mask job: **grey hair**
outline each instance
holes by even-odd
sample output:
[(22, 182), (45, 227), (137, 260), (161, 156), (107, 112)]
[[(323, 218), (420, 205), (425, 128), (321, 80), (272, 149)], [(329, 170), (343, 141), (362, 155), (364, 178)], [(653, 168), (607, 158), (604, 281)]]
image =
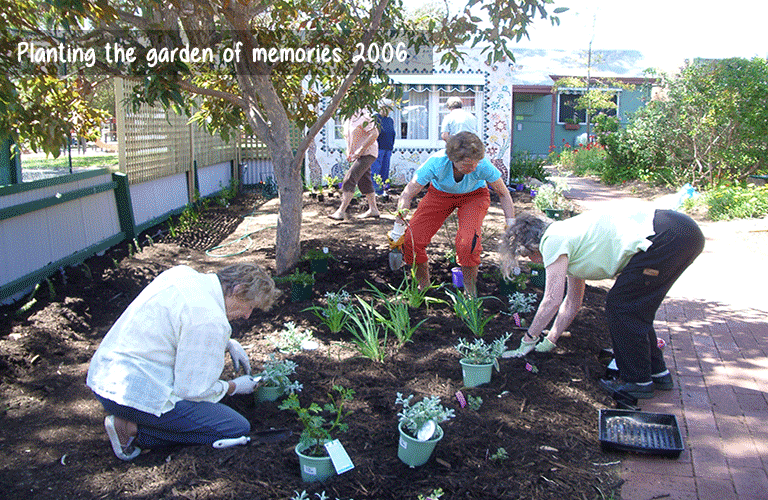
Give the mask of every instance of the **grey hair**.
[(523, 212), (517, 216), (514, 223), (506, 229), (499, 246), (499, 250), (501, 263), (501, 271), (505, 278), (509, 278), (512, 272), (513, 268), (517, 266), (518, 257), (528, 255), (539, 250), (539, 245), (544, 234), (550, 223), (529, 213)]
[(446, 107), (451, 110), (456, 109), (460, 109), (463, 107), (463, 103), (460, 97), (450, 97), (446, 102)]
[(255, 301), (259, 303), (258, 307), (266, 312), (271, 307), (282, 292), (276, 288), (274, 281), (261, 267), (255, 264), (241, 263), (226, 267), (216, 272), (225, 296), (231, 296), (244, 301)]

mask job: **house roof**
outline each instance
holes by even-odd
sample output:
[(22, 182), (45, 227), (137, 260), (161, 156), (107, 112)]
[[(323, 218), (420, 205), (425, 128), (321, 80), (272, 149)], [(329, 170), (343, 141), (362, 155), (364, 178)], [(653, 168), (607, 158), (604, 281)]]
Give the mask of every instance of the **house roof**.
[[(513, 85), (517, 88), (551, 87), (556, 79), (566, 76), (587, 77), (587, 68), (588, 52), (583, 50), (537, 49), (512, 49), (515, 59), (513, 66)], [(635, 50), (592, 50), (592, 69), (590, 73), (592, 77), (609, 77), (624, 80), (643, 79), (645, 70), (651, 66), (640, 52)]]

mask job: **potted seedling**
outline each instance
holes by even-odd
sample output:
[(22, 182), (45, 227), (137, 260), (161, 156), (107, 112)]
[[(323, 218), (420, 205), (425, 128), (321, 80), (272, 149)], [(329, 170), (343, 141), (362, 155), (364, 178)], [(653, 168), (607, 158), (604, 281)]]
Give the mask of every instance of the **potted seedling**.
[(261, 381), (257, 390), (255, 396), (257, 402), (274, 401), (284, 394), (288, 392), (292, 394), (301, 390), (304, 386), (297, 381), (291, 381), (289, 376), (295, 373), (297, 367), (296, 363), (290, 360), (277, 360), (273, 353), (269, 361), (265, 362), (263, 371), (259, 374)]
[(290, 283), (291, 291), (291, 302), (298, 302), (310, 299), (312, 294), (313, 286), (315, 282), (315, 278), (314, 273), (309, 273), (301, 271), (297, 267), (294, 272), (283, 277), (275, 281)]
[(462, 357), (460, 361), (462, 368), (463, 380), (465, 387), (475, 387), (482, 384), (490, 382), (492, 374), (492, 370), (494, 366), (499, 370), (498, 359), (506, 349), (506, 343), (511, 336), (510, 332), (506, 334), (490, 343), (486, 343), (483, 339), (477, 338), (471, 343), (462, 338), (455, 347)]
[(550, 218), (556, 220), (561, 220), (571, 216), (573, 212), (573, 204), (564, 196), (563, 192), (568, 190), (568, 183), (564, 180), (560, 179), (554, 184), (550, 183), (544, 184), (539, 187), (533, 200), (534, 206), (546, 214)]
[(515, 267), (512, 272), (512, 275), (510, 279), (505, 278), (498, 269), (493, 275), (497, 281), (499, 293), (501, 295), (508, 295), (515, 292), (524, 290), (528, 280), (528, 275), (522, 273), (519, 267)]
[(402, 411), (398, 413), (399, 421), (398, 429), (400, 435), (398, 451), (398, 458), (412, 468), (422, 465), (428, 461), (432, 454), (437, 443), (443, 436), (443, 431), (439, 424), (455, 416), (453, 409), (448, 409), (441, 405), (440, 400), (437, 396), (426, 397), (411, 406), (412, 394), (404, 399), (401, 393), (397, 393), (395, 404), (403, 405)]
[(306, 482), (312, 482), (323, 481), (337, 472), (326, 445), (330, 443), (336, 443), (334, 435), (339, 432), (345, 432), (349, 426), (342, 420), (352, 412), (343, 410), (345, 403), (352, 400), (354, 396), (354, 391), (335, 384), (332, 393), (328, 394), (330, 402), (322, 406), (314, 402), (305, 408), (301, 406), (297, 394), (293, 393), (280, 404), (279, 409), (294, 411), (303, 427), (299, 442), (294, 449), (299, 458), (302, 480)]
[(330, 257), (329, 249), (326, 246), (321, 249), (311, 249), (304, 253), (302, 257), (302, 261), (308, 261), (310, 265), (310, 272), (315, 273), (324, 273), (328, 272), (328, 261)]

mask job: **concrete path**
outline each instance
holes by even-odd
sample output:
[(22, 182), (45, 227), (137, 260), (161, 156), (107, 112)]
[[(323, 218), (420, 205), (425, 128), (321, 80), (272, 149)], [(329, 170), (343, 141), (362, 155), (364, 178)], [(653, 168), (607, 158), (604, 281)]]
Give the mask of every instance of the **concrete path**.
[[(768, 219), (700, 223), (706, 239), (704, 251), (673, 287), (658, 313), (654, 324), (659, 338), (666, 340), (665, 358), (675, 381), (675, 388), (668, 392), (657, 391), (657, 397), (639, 402), (643, 411), (676, 415), (683, 434), (685, 449), (678, 460), (639, 454), (624, 454), (621, 467), (624, 481), (620, 497), (625, 500), (708, 500), (768, 500), (768, 328), (768, 266), (765, 255), (768, 250)], [(569, 178), (570, 191), (566, 194), (585, 210), (631, 198), (631, 194), (606, 187), (588, 179)]]

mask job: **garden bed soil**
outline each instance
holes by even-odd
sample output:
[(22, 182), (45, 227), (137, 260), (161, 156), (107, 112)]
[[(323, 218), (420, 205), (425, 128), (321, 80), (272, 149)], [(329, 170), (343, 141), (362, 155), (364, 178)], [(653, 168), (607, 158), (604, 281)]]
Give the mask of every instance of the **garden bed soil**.
[[(233, 324), (233, 336), (247, 348), (256, 372), (273, 351), (286, 322), (311, 330), (321, 347), (289, 356), (298, 363), (297, 379), (302, 382), (301, 404), (328, 402), (327, 394), (335, 383), (355, 390), (346, 433), (338, 435), (356, 467), (321, 484), (303, 484), (294, 450), (300, 430), (294, 415), (278, 409), (278, 403), (255, 403), (249, 395), (224, 399), (249, 419), (254, 430), (288, 427), (295, 433), (284, 442), (216, 450), (208, 445), (149, 450), (130, 463), (118, 461), (112, 452), (103, 425), (105, 413), (84, 384), (89, 361), (107, 330), (133, 298), (162, 270), (183, 263), (205, 272), (239, 261), (256, 261), (274, 272), (274, 230), (268, 220), (277, 200), (266, 201), (259, 193), (244, 192), (227, 207), (212, 204), (192, 229), (170, 238), (166, 223), (139, 236), (140, 251), (124, 244), (53, 277), (36, 291), (34, 304), (23, 314), (17, 311), (25, 301), (0, 309), (0, 420), (0, 488), (7, 498), (40, 500), (69, 498), (194, 499), (288, 499), (303, 490), (343, 499), (416, 499), (442, 487), (444, 499), (599, 499), (619, 496), (618, 455), (601, 452), (598, 434), (598, 409), (614, 406), (610, 398), (599, 390), (597, 381), (604, 373), (606, 360), (600, 358), (601, 349), (610, 346), (603, 315), (606, 289), (587, 286), (584, 306), (554, 352), (502, 361), (490, 384), (472, 389), (463, 388), (459, 357), (453, 347), (459, 338), (473, 336), (446, 304), (411, 310), (414, 323), (426, 318), (411, 342), (397, 350), (392, 343), (383, 364), (359, 357), (351, 347), (349, 333), (331, 334), (306, 307), (322, 303), (323, 293), (345, 290), (371, 301), (370, 287), (399, 286), (403, 273), (389, 270), (385, 233), (390, 229), (395, 197), (382, 203), (383, 218), (337, 222), (326, 217), (337, 207), (339, 197), (306, 198), (301, 249), (328, 247), (331, 253), (330, 272), (318, 275), (311, 302), (291, 303), (288, 288), (271, 312), (255, 311), (250, 319)], [(438, 396), (457, 416), (442, 425), (445, 434), (427, 465), (411, 469), (397, 459), (398, 433), (396, 393)], [(479, 295), (497, 295), (497, 284), (489, 277), (497, 268), (496, 241), (504, 221), (496, 200), (486, 221)], [(513, 328), (505, 297), (485, 301), (485, 312), (494, 316), (486, 327), (485, 339), (492, 340)], [(433, 281), (450, 286), (450, 264), (443, 255), (453, 245), (442, 229), (430, 249)], [(458, 390), (484, 400), (478, 411), (460, 407), (455, 395)], [(529, 195), (514, 193), (517, 210), (532, 210)], [(517, 329), (508, 347), (516, 348), (522, 331)], [(214, 252), (205, 251), (220, 242), (235, 242)], [(358, 203), (349, 208), (350, 216), (365, 210)], [(228, 355), (224, 378), (234, 376)], [(509, 457), (491, 459), (502, 447)], [(434, 290), (431, 296), (445, 299), (444, 290)]]

